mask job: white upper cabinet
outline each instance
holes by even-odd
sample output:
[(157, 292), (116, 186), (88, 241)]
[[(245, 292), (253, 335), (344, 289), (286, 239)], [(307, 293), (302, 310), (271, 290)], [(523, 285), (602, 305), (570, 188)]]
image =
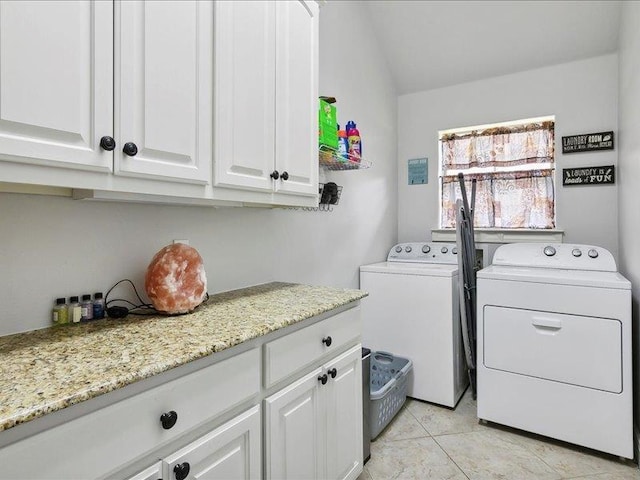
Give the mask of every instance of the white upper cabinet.
[(101, 136), (113, 137), (113, 2), (78, 2), (2, 1), (0, 5), (0, 159), (21, 163), (37, 161), (41, 164), (96, 171), (109, 172), (112, 168), (112, 153), (99, 148)]
[(72, 188), (74, 198), (88, 198), (209, 204), (251, 204), (317, 206), (318, 186), (317, 130), (318, 6), (313, 0), (277, 1), (150, 0), (0, 1), (0, 163), (0, 182)]
[(274, 169), (275, 131), (275, 3), (271, 1), (234, 1), (216, 2), (216, 72), (215, 76), (216, 136), (215, 184), (221, 186), (242, 187), (271, 192), (274, 186), (270, 175)]
[(317, 92), (318, 72), (318, 10), (316, 2), (277, 2), (276, 15), (276, 164), (282, 178), (286, 172), (287, 179), (276, 183), (277, 191), (305, 194), (313, 194), (318, 192), (318, 130), (317, 126), (318, 108)]
[(116, 133), (120, 140), (115, 156), (115, 174), (167, 178), (177, 182), (209, 183), (211, 175), (212, 133), (213, 13), (212, 2), (184, 1), (164, 1), (127, 1), (116, 4), (116, 65)]
[[(317, 124), (318, 30), (318, 5), (314, 2), (297, 0), (284, 2), (222, 1), (216, 3), (216, 52), (215, 97), (216, 113), (215, 130), (214, 185), (280, 194), (290, 194), (312, 197), (318, 194)], [(273, 203), (283, 200), (276, 198)]]

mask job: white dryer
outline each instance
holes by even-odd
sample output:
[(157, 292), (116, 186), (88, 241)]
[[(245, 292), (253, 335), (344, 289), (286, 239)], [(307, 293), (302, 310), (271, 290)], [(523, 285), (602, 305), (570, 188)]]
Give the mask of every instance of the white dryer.
[(594, 246), (563, 244), (508, 244), (497, 249), (491, 266), (478, 272), (477, 385), (478, 418), (514, 427), (624, 457), (633, 458), (631, 295), (631, 283), (617, 272), (615, 261), (608, 250)]
[(450, 407), (454, 407), (468, 384), (459, 320), (457, 251), (455, 243), (403, 243), (393, 247), (389, 253), (387, 261), (360, 267), (360, 287), (370, 295), (361, 301), (363, 325), (362, 345), (377, 351), (384, 351), (413, 360), (413, 369), (408, 380), (408, 396)]

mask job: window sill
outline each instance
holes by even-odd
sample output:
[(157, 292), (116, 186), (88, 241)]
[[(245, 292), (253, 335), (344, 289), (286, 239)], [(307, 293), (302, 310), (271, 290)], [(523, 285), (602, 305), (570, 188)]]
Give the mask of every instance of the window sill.
[[(480, 243), (510, 243), (529, 242), (552, 243), (562, 243), (562, 239), (564, 234), (564, 230), (552, 229), (475, 229), (475, 242)], [(432, 241), (452, 242), (456, 240), (456, 229), (432, 229)]]

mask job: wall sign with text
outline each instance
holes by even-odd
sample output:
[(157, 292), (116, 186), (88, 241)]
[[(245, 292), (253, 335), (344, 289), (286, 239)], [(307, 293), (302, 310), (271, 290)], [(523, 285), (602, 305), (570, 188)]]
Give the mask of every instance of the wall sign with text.
[(615, 184), (615, 165), (610, 165), (608, 166), (586, 167), (563, 169), (563, 186), (582, 185), (592, 185)]
[(610, 150), (614, 149), (614, 132), (611, 131), (586, 134), (582, 134), (562, 137), (562, 154), (602, 150)]
[(428, 159), (426, 158), (408, 159), (408, 184), (411, 185), (428, 184)]

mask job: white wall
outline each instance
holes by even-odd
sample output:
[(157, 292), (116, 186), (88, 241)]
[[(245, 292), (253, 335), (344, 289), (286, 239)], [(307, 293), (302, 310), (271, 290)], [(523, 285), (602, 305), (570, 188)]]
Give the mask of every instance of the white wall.
[[(561, 155), (561, 136), (610, 130), (617, 131), (618, 95), (617, 70), (617, 55), (613, 54), (586, 60), (412, 94), (400, 96), (398, 107), (398, 190), (399, 196), (398, 233), (399, 241), (417, 241), (431, 238), (431, 229), (438, 228), (438, 130), (552, 115), (556, 117), (556, 156), (557, 228), (565, 230), (564, 241), (600, 245), (617, 254), (617, 186), (562, 187), (562, 168), (617, 164), (618, 150)], [(429, 160), (429, 184), (411, 186), (407, 185), (407, 159), (427, 156)]]
[(640, 425), (640, 397), (637, 393), (640, 389), (640, 342), (638, 300), (640, 296), (640, 211), (638, 207), (640, 203), (640, 60), (640, 2), (623, 2), (621, 19), (620, 42), (619, 133), (618, 139), (619, 151), (619, 222), (620, 270), (632, 283), (633, 292), (634, 358), (635, 356), (636, 425)]
[(118, 280), (128, 276), (142, 289), (145, 270), (154, 253), (173, 239), (188, 239), (204, 258), (211, 293), (275, 280), (358, 288), (358, 265), (382, 260), (397, 237), (396, 198), (396, 92), (367, 18), (356, 2), (329, 2), (320, 9), (320, 93), (337, 97), (340, 122), (352, 119), (358, 122), (363, 142), (364, 155), (375, 163), (369, 170), (328, 173), (322, 177), (345, 187), (339, 205), (330, 213), (278, 209), (177, 207), (82, 202), (64, 198), (0, 193), (0, 335), (46, 327), (50, 321), (50, 309), (56, 297), (105, 291)]

